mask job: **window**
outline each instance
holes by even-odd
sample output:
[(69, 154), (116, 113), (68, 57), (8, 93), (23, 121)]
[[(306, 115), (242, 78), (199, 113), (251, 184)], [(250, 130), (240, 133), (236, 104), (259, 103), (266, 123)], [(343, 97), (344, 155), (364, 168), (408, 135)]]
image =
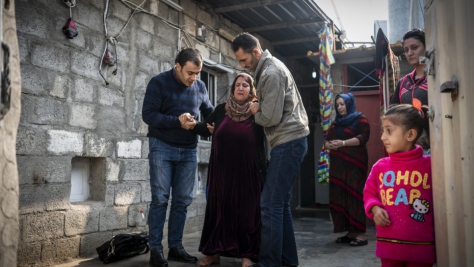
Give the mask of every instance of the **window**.
[(90, 196), (89, 181), (90, 160), (86, 158), (75, 158), (72, 160), (71, 181), (71, 187), (70, 202), (79, 202), (87, 200)]
[[(213, 106), (216, 106), (217, 92), (217, 83), (216, 74), (209, 70), (202, 70), (200, 74), (200, 79), (206, 84), (206, 88), (207, 88), (210, 101)], [(205, 141), (211, 141), (211, 137), (200, 137), (200, 140)], [(201, 115), (200, 114), (199, 118), (200, 122), (203, 119)]]
[(70, 202), (73, 203), (86, 201), (104, 201), (106, 192), (106, 168), (107, 162), (106, 158), (98, 157), (74, 157), (71, 162), (72, 169), (71, 170), (71, 185)]

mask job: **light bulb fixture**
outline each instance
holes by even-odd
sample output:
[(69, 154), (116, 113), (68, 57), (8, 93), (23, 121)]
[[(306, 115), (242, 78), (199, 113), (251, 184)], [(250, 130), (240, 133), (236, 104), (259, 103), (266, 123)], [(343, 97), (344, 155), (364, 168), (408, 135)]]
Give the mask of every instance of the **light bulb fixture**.
[(317, 74), (315, 68), (313, 68), (312, 75), (313, 80), (315, 77), (316, 79)]

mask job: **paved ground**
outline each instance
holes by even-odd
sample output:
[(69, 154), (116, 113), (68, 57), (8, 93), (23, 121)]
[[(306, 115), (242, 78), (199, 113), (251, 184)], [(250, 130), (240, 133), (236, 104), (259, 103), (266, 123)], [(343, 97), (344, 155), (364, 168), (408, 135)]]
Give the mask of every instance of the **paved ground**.
[[(297, 242), (300, 267), (360, 267), (365, 267), (380, 266), (380, 261), (375, 255), (375, 230), (374, 226), (368, 227), (367, 232), (369, 243), (367, 246), (355, 247), (351, 247), (346, 244), (336, 244), (334, 240), (342, 234), (332, 234), (332, 225), (327, 210), (322, 210), (318, 211), (301, 211), (296, 215), (299, 217), (294, 219), (296, 242)], [(149, 253), (139, 256), (118, 262), (105, 265), (98, 258), (88, 259), (84, 259), (65, 264), (57, 265), (59, 267), (70, 267), (74, 266), (87, 267), (99, 266), (118, 267), (148, 267)], [(192, 233), (184, 236), (184, 246), (189, 253), (196, 256), (201, 260), (204, 256), (197, 251), (199, 241), (200, 237), (200, 233)], [(239, 267), (242, 262), (238, 259), (227, 258), (221, 257), (221, 263), (212, 266), (231, 267)], [(169, 261), (169, 267), (187, 267), (198, 266), (198, 263), (194, 264), (189, 264)], [(167, 255), (168, 252), (166, 248), (163, 254)]]

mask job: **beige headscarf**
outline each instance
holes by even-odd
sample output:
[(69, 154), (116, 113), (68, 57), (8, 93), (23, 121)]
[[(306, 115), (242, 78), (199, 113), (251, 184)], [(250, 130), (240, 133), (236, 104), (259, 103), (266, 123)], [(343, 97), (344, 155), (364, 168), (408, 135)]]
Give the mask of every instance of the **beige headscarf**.
[[(225, 106), (226, 114), (228, 116), (234, 121), (239, 122), (243, 121), (249, 118), (252, 114), (252, 113), (249, 107), (251, 102), (257, 100), (253, 79), (251, 76), (245, 73), (241, 73), (235, 78), (230, 91), (230, 96)], [(234, 95), (236, 82), (239, 77), (243, 77), (250, 86), (250, 90), (249, 95), (247, 99), (243, 101), (239, 101), (235, 99)]]

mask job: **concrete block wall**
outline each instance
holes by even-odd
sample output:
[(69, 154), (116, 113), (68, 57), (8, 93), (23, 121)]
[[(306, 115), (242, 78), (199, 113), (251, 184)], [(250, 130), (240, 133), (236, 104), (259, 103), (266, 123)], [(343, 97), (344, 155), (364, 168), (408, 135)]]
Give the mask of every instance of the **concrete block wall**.
[[(117, 40), (118, 75), (113, 75), (114, 67), (102, 66), (102, 71), (110, 84), (106, 85), (100, 76), (98, 69), (105, 42), (103, 16), (106, 1), (92, 0), (77, 1), (77, 6), (72, 9), (72, 16), (79, 32), (79, 36), (69, 41), (61, 31), (69, 16), (69, 10), (62, 0), (42, 1), (15, 0), (22, 81), (22, 102), (20, 123), (16, 144), (19, 179), (20, 239), (19, 237), (18, 266), (45, 265), (80, 257), (97, 255), (95, 249), (116, 234), (134, 231), (148, 231), (148, 226), (135, 227), (135, 216), (141, 208), (147, 212), (151, 197), (149, 181), (147, 126), (141, 119), (141, 110), (147, 83), (154, 76), (171, 68), (178, 50), (178, 31), (153, 15), (141, 13), (135, 15)], [(196, 47), (207, 57), (214, 61), (238, 67), (228, 41), (210, 29), (204, 43), (196, 40), (196, 25), (200, 23), (213, 30), (224, 24), (236, 34), (242, 30), (197, 1), (187, 0), (175, 1), (185, 9), (179, 13), (158, 0), (146, 1), (144, 8), (154, 14), (175, 24), (184, 25), (180, 37), (185, 36), (191, 46)], [(199, 164), (194, 193), (195, 199), (189, 208), (185, 233), (201, 231), (205, 210), (205, 184), (210, 147), (210, 142), (203, 142), (199, 144), (198, 158)], [(78, 157), (90, 161), (90, 197), (86, 201), (70, 203), (72, 164)], [(122, 29), (131, 14), (130, 9), (118, 0), (110, 0), (108, 17), (108, 34), (115, 37)], [(221, 103), (227, 99), (229, 87), (235, 74), (218, 73), (218, 95)]]

